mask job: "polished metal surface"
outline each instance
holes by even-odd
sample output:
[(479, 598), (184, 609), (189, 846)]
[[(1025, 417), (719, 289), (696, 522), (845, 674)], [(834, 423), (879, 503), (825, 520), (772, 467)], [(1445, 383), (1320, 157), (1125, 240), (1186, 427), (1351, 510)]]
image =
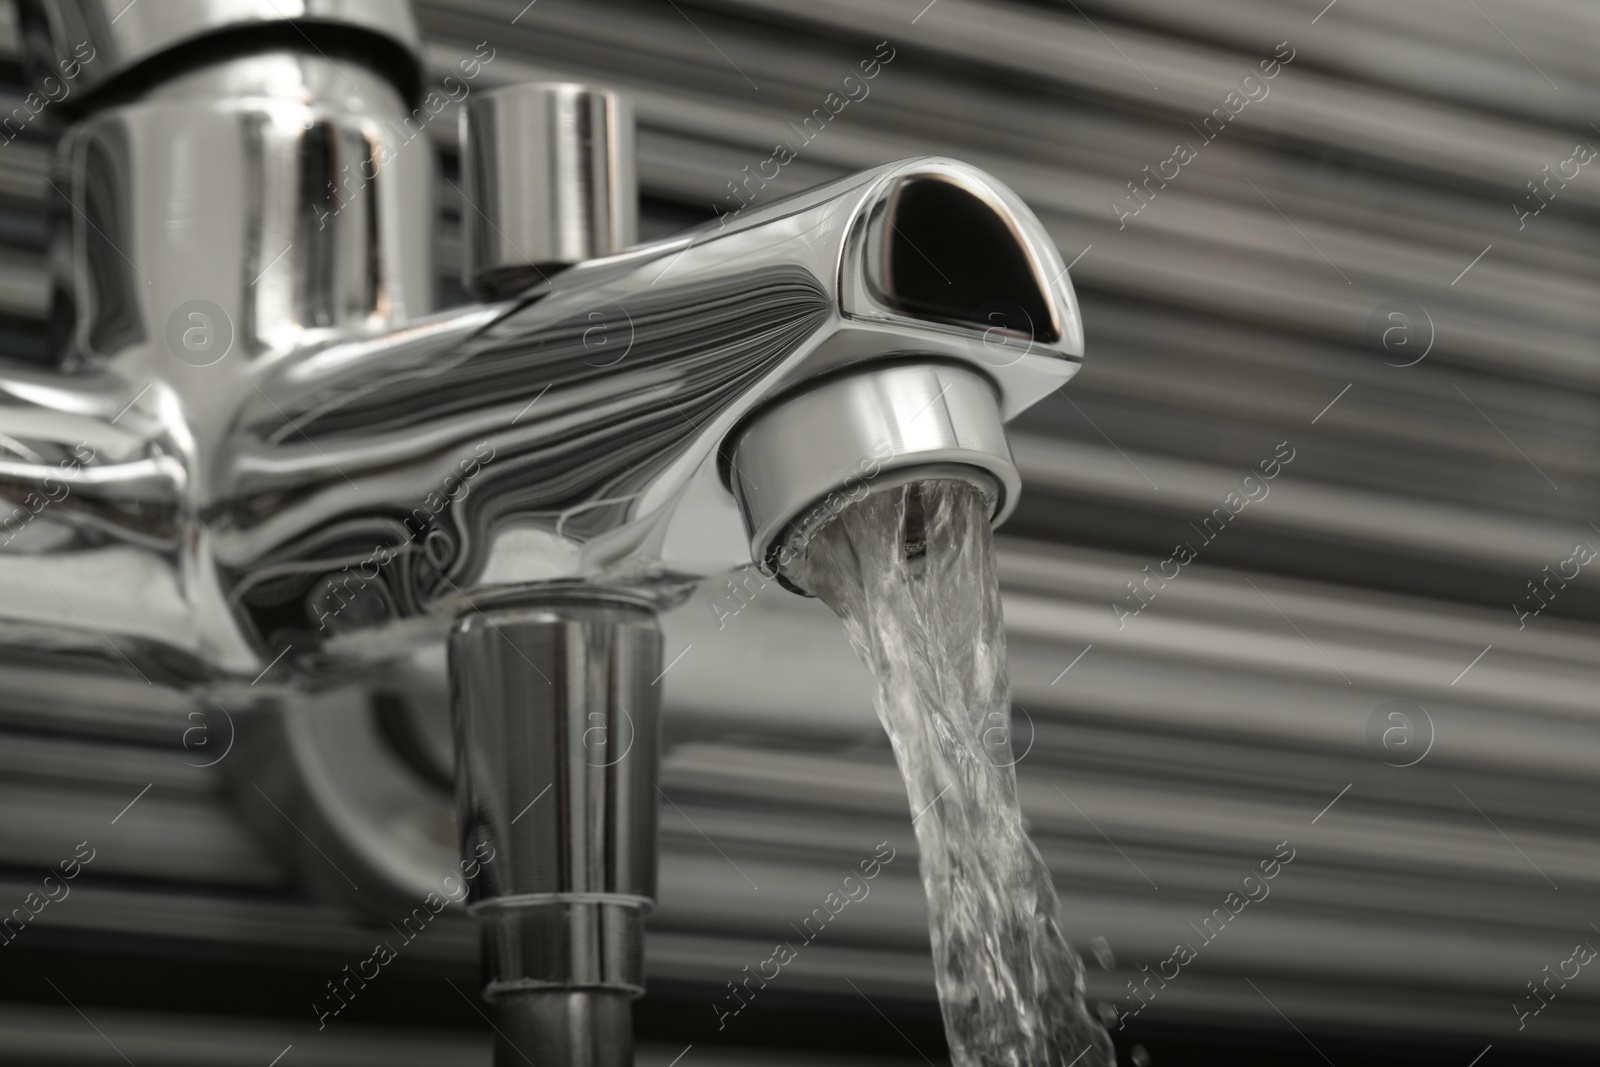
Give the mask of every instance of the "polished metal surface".
[[(450, 912), (464, 914), (465, 886), (454, 823), (452, 778), (430, 778), (403, 728), (422, 720), (449, 727), (448, 700), (445, 690), (444, 656), (438, 648), (425, 662), (398, 663), (389, 688), (343, 686), (282, 707), (200, 704), (188, 723), (186, 762), (200, 771), (212, 761), (235, 795), (238, 808), (255, 829), (253, 836), (282, 864), (305, 871), (304, 883), (314, 898), (376, 916), (405, 914), (432, 894), (450, 902)], [(402, 707), (398, 690), (419, 706)]]
[[(385, 52), (401, 66), (394, 73), (414, 90), (421, 45), (410, 4), (401, 0), (162, 0), (158, 3), (130, 3), (126, 0), (18, 0), (27, 60), (36, 79), (66, 76), (88, 94), (142, 65), (165, 58), (173, 51), (222, 34), (251, 35), (255, 38), (251, 51), (265, 51), (268, 33), (279, 46), (303, 42), (307, 54), (318, 54), (317, 38), (329, 49), (353, 36), (369, 36), (385, 43)], [(218, 49), (234, 47), (216, 40)]]
[[(0, 377), (0, 429), (39, 456), (56, 457), (84, 438), (97, 450), (84, 464), (7, 460), (0, 475), (20, 494), (60, 477), (67, 491), (0, 553), (0, 576), (16, 593), (0, 610), (19, 643), (70, 644), (178, 685), (245, 686), (281, 662), (261, 684), (347, 672), (439, 639), (464, 607), (542, 584), (629, 588), (667, 603), (694, 582), (750, 562), (748, 538), (716, 459), (726, 436), (760, 405), (817, 376), (861, 361), (907, 355), (968, 365), (995, 382), (1001, 416), (1010, 419), (1076, 373), (1083, 342), (1068, 278), (1054, 247), (1015, 195), (968, 165), (934, 158), (892, 163), (688, 235), (573, 267), (516, 301), (415, 319), (426, 246), (406, 226), (428, 158), (399, 144), (358, 197), (334, 200), (287, 164), (256, 182), (242, 147), (237, 182), (206, 181), (176, 214), (162, 206), (199, 166), (174, 125), (166, 152), (127, 158), (116, 146), (158, 141), (164, 105), (152, 100), (99, 114), (64, 142), (65, 275), (78, 312), (63, 356), (76, 375), (16, 372)], [(330, 148), (293, 159), (364, 160), (396, 134), (393, 126), (356, 118), (348, 148), (295, 103), (289, 143), (324, 135)], [(930, 291), (920, 276), (869, 279), (895, 233), (951, 264), (951, 285)], [(933, 187), (967, 209), (960, 228), (924, 211), (880, 227), (904, 189)], [(97, 193), (126, 180), (146, 208), (125, 213)], [(187, 123), (220, 107), (231, 124), (238, 106), (224, 100), (176, 105)], [(952, 265), (959, 254), (1005, 265), (992, 276)], [(294, 72), (307, 69), (298, 57), (268, 58)], [(225, 322), (240, 334), (230, 349), (220, 339)], [(100, 234), (129, 258), (103, 251)], [(138, 580), (101, 581), (109, 570)]]
[[(480, 925), (483, 990), (512, 1032), (566, 1063), (621, 1063), (632, 1055), (625, 1000), (644, 993), (644, 917), (655, 901), (661, 642), (654, 615), (703, 580), (751, 561), (747, 531), (720, 461), (730, 434), (761, 407), (749, 456), (764, 471), (775, 440), (818, 431), (891, 449), (884, 480), (953, 468), (982, 481), (1001, 511), (1017, 492), (1000, 425), (1075, 373), (1083, 342), (1065, 266), (1023, 203), (977, 169), (938, 157), (889, 164), (676, 238), (624, 252), (636, 230), (631, 113), (616, 96), (565, 83), (478, 94), (462, 115), (466, 216), (465, 280), (480, 292), (514, 298), (430, 317), (426, 196), (433, 159), (414, 142), (434, 112), (410, 114), (380, 62), (339, 64), (267, 41), (257, 54), (175, 66), (130, 101), (103, 107), (69, 129), (55, 157), (56, 369), (0, 376), (7, 487), (40, 498), (0, 553), (0, 579), (22, 583), (0, 612), (11, 647), (83, 652), (217, 703), (261, 707), (307, 686), (371, 684), (244, 724), (233, 774), (251, 818), (287, 822), (264, 835), (274, 853), (299, 863), (302, 839), (334, 871), (307, 884), (370, 913), (425, 893), (406, 925), (423, 929), (463, 891)], [(460, 861), (438, 886), (422, 779), (439, 778), (437, 744), (418, 726), (427, 694), (384, 694), (379, 680), (448, 637)], [(841, 368), (880, 400), (867, 408), (832, 390), (783, 401)], [(374, 750), (376, 734), (393, 757), (342, 775), (340, 754)], [(805, 506), (815, 475), (777, 483)], [(338, 996), (311, 1006), (321, 1024), (347, 1006)], [(367, 893), (316, 841), (349, 858)], [(504, 1034), (497, 1062), (526, 1055)], [(763, 507), (788, 523), (786, 499)]]
[(635, 1061), (629, 1000), (626, 994), (603, 990), (522, 992), (500, 998), (496, 1005), (497, 1035), (494, 1060), (498, 1064), (520, 1063), (557, 1064), (566, 1067), (633, 1067)]
[(484, 995), (490, 998), (531, 989), (610, 989), (636, 996), (643, 992), (643, 926), (655, 897), (661, 639), (653, 611), (633, 603), (568, 600), (492, 609), (463, 617), (451, 635), (449, 649), (456, 737), (456, 786), (462, 860), (470, 866), (468, 907), (482, 921)]
[(994, 387), (982, 375), (961, 366), (913, 361), (845, 374), (788, 396), (757, 414), (737, 437), (730, 456), (731, 475), (751, 539), (751, 557), (792, 586), (795, 580), (788, 568), (800, 561), (809, 536), (850, 504), (873, 492), (927, 477), (951, 477), (970, 482), (984, 494), (996, 526), (1009, 515), (1019, 497), (1022, 482), (1010, 453)]
[[(0, 423), (26, 449), (7, 458), (0, 475), (16, 498), (42, 493), (49, 499), (6, 543), (3, 569), (15, 570), (20, 598), (35, 599), (40, 636), (83, 621), (74, 604), (102, 617), (111, 656), (135, 664), (154, 643), (173, 639), (219, 662), (239, 660), (239, 587), (217, 597), (218, 532), (237, 527), (239, 495), (226, 486), (239, 403), (268, 403), (256, 382), (288, 356), (356, 337), (379, 337), (432, 308), (428, 241), (405, 221), (426, 209), (434, 170), (430, 152), (407, 144), (404, 107), (389, 82), (355, 64), (281, 52), (233, 60), (178, 77), (137, 102), (100, 111), (74, 127), (59, 147), (52, 186), (59, 199), (57, 290), (66, 315), (57, 324), (59, 370), (6, 373), (0, 385)], [(114, 608), (99, 590), (124, 585), (130, 597)], [(197, 553), (210, 558), (211, 579), (191, 570)], [(196, 523), (202, 513), (212, 516), (213, 532), (202, 536)], [(146, 674), (168, 675), (146, 658)]]
[[(482, 931), (483, 995), (490, 999), (526, 990), (605, 989), (636, 997), (645, 993), (644, 951), (645, 915), (654, 904), (652, 887), (649, 894), (582, 894), (563, 892), (526, 894), (515, 898), (483, 898), (474, 910)], [(655, 862), (654, 813), (647, 819), (612, 803), (585, 797), (566, 817), (573, 822), (604, 819), (616, 826), (616, 835), (649, 854), (647, 865), (653, 879)], [(530, 866), (558, 865), (565, 859), (558, 841), (524, 842), (523, 855)], [(596, 856), (604, 856), (605, 846), (589, 842)]]
[(463, 285), (490, 299), (524, 289), (573, 264), (618, 253), (638, 241), (638, 200), (633, 109), (626, 99), (602, 88), (570, 83), (536, 83), (514, 85), (469, 97), (460, 113), (461, 170), (466, 204), (462, 228)]

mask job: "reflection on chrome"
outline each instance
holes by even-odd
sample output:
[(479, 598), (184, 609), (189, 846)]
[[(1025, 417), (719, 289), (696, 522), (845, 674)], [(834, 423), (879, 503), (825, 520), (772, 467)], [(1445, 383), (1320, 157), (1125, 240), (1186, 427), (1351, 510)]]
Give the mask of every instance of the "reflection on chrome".
[[(1082, 350), (1076, 307), (1058, 253), (1026, 208), (998, 182), (954, 160), (922, 159), (881, 167), (689, 235), (573, 266), (507, 301), (427, 317), (426, 154), (392, 146), (386, 112), (403, 113), (399, 96), (375, 77), (356, 86), (318, 60), (270, 54), (187, 75), (136, 102), (102, 110), (71, 130), (56, 163), (60, 373), (9, 373), (0, 383), (5, 487), (18, 500), (60, 481), (69, 491), (4, 547), (8, 640), (122, 656), (149, 679), (178, 684), (248, 682), (290, 648), (268, 682), (388, 657), (441, 634), (454, 614), (530, 584), (583, 583), (668, 602), (693, 582), (751, 561), (719, 448), (765, 401), (863, 360), (914, 359), (971, 366), (990, 384), (1008, 418), (1070, 377)], [(350, 156), (386, 159), (362, 194), (333, 212), (326, 182)], [(954, 232), (935, 224), (951, 208), (970, 221)], [(969, 273), (939, 277), (954, 252)], [(95, 462), (69, 462), (87, 444)], [(997, 344), (996, 321), (1015, 307)]]
[[(466, 874), (466, 905), (481, 919), (483, 995), (495, 1003), (500, 1061), (614, 1066), (632, 1061), (630, 1000), (643, 992), (643, 919), (655, 902), (661, 656), (657, 615), (704, 579), (770, 560), (779, 571), (835, 502), (933, 473), (976, 484), (994, 522), (1014, 509), (1020, 483), (1002, 424), (1074, 375), (1082, 355), (1082, 329), (1066, 268), (1037, 218), (995, 178), (955, 160), (927, 157), (886, 164), (656, 244), (638, 246), (631, 107), (606, 90), (561, 82), (463, 93), (464, 285), (490, 301), (432, 315), (433, 159), (412, 106), (420, 65), (409, 11), (377, 0), (306, 0), (288, 27), (247, 2), (176, 3), (123, 18), (101, 0), (54, 0), (23, 5), (36, 65), (55, 61), (86, 35), (98, 51), (81, 118), (64, 133), (51, 167), (54, 368), (0, 371), (0, 492), (19, 504), (0, 547), (0, 626), (8, 649), (79, 653), (215, 703), (234, 735), (227, 706), (298, 700), (335, 684), (427, 675), (406, 698), (443, 688), (428, 653), (448, 647), (460, 855), (505, 857)], [(427, 865), (410, 863), (412, 842), (357, 830), (363, 881), (403, 900)], [(263, 725), (240, 715), (241, 766), (263, 766)], [(434, 778), (449, 777), (429, 738), (412, 731)], [(342, 818), (324, 798), (316, 818)]]

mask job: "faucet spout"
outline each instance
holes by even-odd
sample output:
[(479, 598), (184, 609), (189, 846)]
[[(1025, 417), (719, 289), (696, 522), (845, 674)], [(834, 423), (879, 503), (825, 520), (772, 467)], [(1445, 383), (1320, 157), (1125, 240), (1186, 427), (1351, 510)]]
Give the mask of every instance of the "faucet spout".
[[(35, 569), (70, 596), (84, 564), (115, 552), (149, 576), (125, 595), (169, 601), (206, 625), (150, 632), (114, 587), (84, 591), (85, 643), (126, 638), (131, 656), (189, 663), (188, 676), (214, 685), (254, 678), (288, 646), (288, 677), (354, 669), (442, 636), (461, 611), (539, 588), (623, 589), (667, 604), (699, 580), (763, 558), (742, 517), (759, 499), (753, 444), (732, 447), (772, 402), (837, 376), (903, 363), (938, 366), (929, 414), (899, 413), (922, 429), (948, 417), (959, 400), (994, 408), (975, 452), (988, 454), (998, 518), (1014, 500), (1015, 479), (997, 426), (1071, 377), (1081, 361), (1081, 328), (1066, 271), (1037, 218), (995, 179), (954, 160), (928, 158), (889, 164), (687, 235), (571, 267), (513, 300), (422, 318), (375, 335), (315, 340), (254, 358), (213, 381), (147, 343), (134, 348), (153, 383), (122, 423), (139, 431), (127, 450), (140, 462), (171, 455), (182, 465), (176, 535), (155, 544), (147, 531), (54, 536), (29, 555), (0, 554), (0, 570)], [(12, 622), (57, 627), (68, 614), (45, 587), (4, 607)], [(173, 479), (128, 478), (129, 503), (172, 516)], [(918, 375), (884, 371), (877, 393), (894, 397)], [(797, 424), (773, 438), (780, 452), (791, 434), (827, 435), (829, 424)], [(860, 439), (855, 464), (889, 439)], [(45, 511), (40, 523), (63, 525), (70, 511)]]
[[(744, 518), (761, 494), (752, 443), (759, 414), (772, 402), (833, 378), (875, 368), (879, 396), (920, 396), (912, 381), (935, 381), (928, 417), (908, 409), (895, 415), (917, 433), (943, 419), (966, 459), (986, 455), (998, 519), (1014, 504), (1016, 481), (999, 425), (1074, 374), (1081, 356), (1081, 328), (1063, 266), (1036, 218), (994, 179), (953, 160), (923, 159), (888, 165), (682, 237), (574, 266), (510, 302), (415, 325), (398, 336), (350, 342), (274, 366), (239, 411), (228, 456), (232, 519), (218, 547), (242, 583), (361, 551), (411, 560), (409, 571), (370, 564), (361, 577), (410, 578), (411, 587), (391, 586), (384, 621), (458, 615), (465, 605), (521, 598), (530, 587), (626, 589), (666, 603), (697, 580), (752, 562)], [(936, 227), (914, 189), (932, 183), (974, 215), (968, 234), (953, 233), (948, 209)], [(766, 453), (817, 445), (833, 426), (800, 420), (777, 431)], [(946, 256), (948, 285), (907, 263), (918, 251)], [(934, 440), (900, 440), (892, 446), (938, 462)], [(859, 438), (862, 458), (890, 439)], [(899, 363), (941, 368), (921, 373), (888, 370)]]

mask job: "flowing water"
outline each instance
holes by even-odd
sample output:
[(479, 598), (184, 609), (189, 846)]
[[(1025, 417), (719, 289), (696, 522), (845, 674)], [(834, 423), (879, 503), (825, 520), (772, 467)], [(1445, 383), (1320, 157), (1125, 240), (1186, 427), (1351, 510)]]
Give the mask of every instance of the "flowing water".
[(876, 677), (876, 705), (906, 781), (927, 899), (937, 987), (953, 1061), (959, 1067), (1110, 1067), (1116, 1062), (1110, 1039), (1084, 1008), (1082, 963), (1063, 937), (1050, 874), (1021, 822), (1009, 735), (1010, 707), (1005, 638), (987, 507), (976, 489), (955, 481), (927, 481), (875, 493), (848, 507), (810, 538), (795, 575), (842, 618), (852, 644)]

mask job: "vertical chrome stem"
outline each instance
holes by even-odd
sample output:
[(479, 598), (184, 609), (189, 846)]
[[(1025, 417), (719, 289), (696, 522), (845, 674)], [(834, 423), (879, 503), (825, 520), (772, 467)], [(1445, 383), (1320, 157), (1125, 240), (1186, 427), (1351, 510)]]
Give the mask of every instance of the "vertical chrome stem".
[(495, 1067), (514, 1067), (529, 1063), (542, 1067), (633, 1067), (631, 996), (614, 990), (587, 989), (571, 991), (518, 992), (501, 995), (496, 1002)]
[(458, 811), (465, 868), (471, 872), (469, 906), (482, 922), (484, 996), (496, 1002), (502, 1032), (496, 1064), (545, 1063), (608, 1065), (631, 1062), (631, 1042), (624, 1031), (629, 999), (643, 993), (643, 918), (655, 901), (659, 688), (661, 637), (652, 610), (626, 603), (591, 598), (498, 608), (461, 619), (450, 638), (452, 701), (456, 723)]

